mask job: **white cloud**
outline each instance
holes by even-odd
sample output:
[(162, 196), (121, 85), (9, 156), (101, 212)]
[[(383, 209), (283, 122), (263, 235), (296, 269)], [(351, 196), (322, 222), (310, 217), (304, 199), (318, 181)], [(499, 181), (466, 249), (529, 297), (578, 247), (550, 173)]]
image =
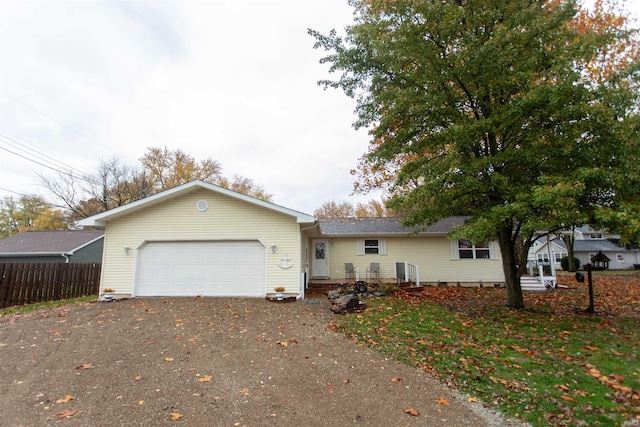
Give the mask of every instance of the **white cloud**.
[[(221, 162), (225, 176), (239, 174), (252, 179), (274, 195), (276, 203), (310, 213), (324, 201), (348, 199), (354, 179), (349, 172), (367, 149), (367, 132), (353, 130), (355, 101), (334, 90), (325, 91), (315, 83), (328, 76), (328, 65), (318, 64), (324, 53), (313, 49), (314, 39), (307, 34), (308, 27), (327, 33), (332, 28), (339, 30), (352, 21), (352, 10), (345, 0), (295, 0), (75, 1), (4, 1), (0, 9), (0, 134), (8, 134), (79, 169), (90, 172), (101, 159), (117, 155), (133, 166), (150, 146), (179, 148), (199, 159), (210, 157)], [(23, 193), (41, 193), (34, 175), (48, 170), (0, 150), (0, 187)], [(350, 198), (353, 202), (380, 196), (376, 194)], [(0, 197), (12, 194), (0, 189)]]

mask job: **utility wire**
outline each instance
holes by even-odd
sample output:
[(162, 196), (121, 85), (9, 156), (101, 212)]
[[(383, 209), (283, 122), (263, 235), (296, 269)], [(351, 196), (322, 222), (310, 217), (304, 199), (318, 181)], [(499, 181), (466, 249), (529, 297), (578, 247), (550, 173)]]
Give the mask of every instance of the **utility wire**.
[(16, 102), (17, 102), (37, 113), (48, 119), (86, 139), (111, 151), (117, 154), (117, 152), (110, 147), (101, 143), (98, 141), (90, 137), (58, 120), (40, 111), (34, 107), (19, 99), (1, 90), (0, 89), (0, 93)]
[[(0, 138), (4, 139), (4, 141), (0, 139), (0, 141), (8, 145), (13, 148), (18, 150), (32, 157), (34, 157), (41, 161), (43, 161), (53, 165), (56, 167), (62, 166), (68, 170), (74, 171), (81, 175), (90, 175), (85, 172), (59, 160), (52, 156), (41, 152), (26, 145), (15, 139), (4, 134), (0, 131)], [(16, 144), (20, 146), (25, 148), (19, 148)]]
[(59, 173), (65, 175), (79, 179), (89, 183), (93, 183), (93, 181), (87, 178), (80, 176), (75, 176), (67, 171), (63, 171), (54, 167), (40, 162), (10, 150), (5, 147), (0, 146), (0, 149), (4, 150), (10, 153), (29, 161)]

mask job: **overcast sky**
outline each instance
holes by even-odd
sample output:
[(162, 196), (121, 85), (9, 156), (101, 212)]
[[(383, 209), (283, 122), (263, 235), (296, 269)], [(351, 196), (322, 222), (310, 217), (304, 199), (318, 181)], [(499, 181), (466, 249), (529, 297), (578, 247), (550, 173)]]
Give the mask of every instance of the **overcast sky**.
[(222, 164), (224, 176), (243, 175), (273, 194), (275, 203), (310, 214), (327, 200), (365, 201), (381, 194), (351, 196), (354, 177), (349, 174), (367, 148), (369, 139), (366, 130), (353, 130), (355, 101), (336, 90), (323, 91), (316, 81), (330, 77), (327, 65), (318, 64), (324, 52), (313, 49), (314, 39), (307, 34), (307, 27), (326, 33), (333, 28), (340, 30), (351, 22), (352, 10), (345, 0), (312, 0), (110, 1), (0, 0), (0, 197), (22, 194), (47, 194), (40, 186), (36, 173), (54, 174), (50, 170), (20, 156), (28, 157), (45, 165), (66, 168), (56, 160), (78, 171), (93, 173), (101, 159), (119, 156), (124, 163), (139, 167), (138, 159), (152, 146), (180, 149), (198, 159), (213, 158)]

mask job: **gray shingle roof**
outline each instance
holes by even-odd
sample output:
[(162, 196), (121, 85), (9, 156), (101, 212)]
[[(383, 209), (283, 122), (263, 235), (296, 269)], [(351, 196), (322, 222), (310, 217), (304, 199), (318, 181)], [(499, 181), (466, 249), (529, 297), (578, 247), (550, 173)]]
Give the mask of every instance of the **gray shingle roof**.
[(30, 254), (35, 253), (42, 254), (49, 253), (54, 254), (69, 253), (80, 248), (99, 237), (104, 235), (104, 231), (98, 230), (61, 230), (59, 231), (29, 231), (16, 234), (0, 240), (0, 255), (7, 254)]
[(626, 249), (618, 245), (614, 242), (608, 239), (587, 239), (583, 240), (574, 240), (574, 251), (582, 252), (615, 251), (623, 251)]
[(331, 236), (348, 235), (352, 236), (359, 235), (405, 235), (417, 232), (422, 235), (427, 235), (431, 234), (440, 235), (445, 235), (451, 231), (454, 227), (462, 225), (468, 217), (462, 216), (452, 216), (431, 225), (422, 230), (418, 227), (406, 227), (400, 223), (403, 218), (327, 218), (318, 220), (321, 235)]

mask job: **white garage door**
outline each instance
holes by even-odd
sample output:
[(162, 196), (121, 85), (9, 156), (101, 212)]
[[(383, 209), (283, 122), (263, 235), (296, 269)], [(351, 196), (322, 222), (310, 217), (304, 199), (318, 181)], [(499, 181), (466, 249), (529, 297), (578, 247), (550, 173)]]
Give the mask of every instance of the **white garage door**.
[(188, 242), (148, 242), (138, 252), (135, 291), (135, 296), (240, 296), (261, 297), (265, 295), (265, 247), (258, 241), (192, 241)]

